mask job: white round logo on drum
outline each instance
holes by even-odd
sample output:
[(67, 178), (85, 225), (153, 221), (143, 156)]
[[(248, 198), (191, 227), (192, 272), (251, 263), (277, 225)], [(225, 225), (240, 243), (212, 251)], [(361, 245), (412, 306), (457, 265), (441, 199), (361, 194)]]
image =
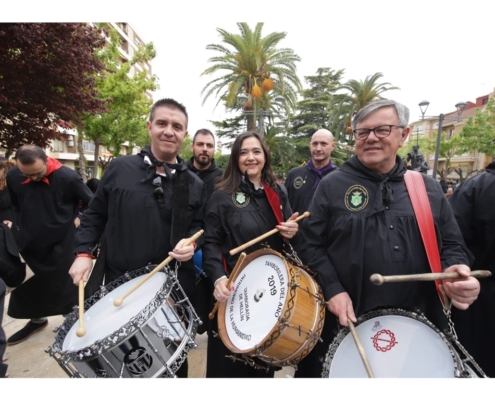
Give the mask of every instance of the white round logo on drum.
[(252, 348), (263, 341), (277, 323), (283, 312), (288, 289), (288, 274), (287, 267), (283, 259), (273, 254), (266, 254), (255, 259), (247, 265), (233, 283), (234, 289), (226, 305), (225, 322), (227, 333), (232, 344), (241, 350), (247, 350)]

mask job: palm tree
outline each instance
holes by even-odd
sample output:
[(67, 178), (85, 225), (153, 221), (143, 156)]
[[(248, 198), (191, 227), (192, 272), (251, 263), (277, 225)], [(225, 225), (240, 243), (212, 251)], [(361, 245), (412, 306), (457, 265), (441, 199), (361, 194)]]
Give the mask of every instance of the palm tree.
[[(263, 23), (258, 23), (253, 31), (246, 23), (237, 23), (241, 34), (233, 34), (219, 28), (216, 30), (221, 34), (223, 44), (210, 44), (205, 48), (222, 53), (207, 60), (213, 64), (201, 74), (210, 75), (220, 72), (226, 72), (222, 75), (214, 78), (202, 89), (203, 105), (209, 97), (213, 95), (218, 99), (217, 105), (222, 101), (228, 109), (235, 109), (238, 104), (238, 96), (243, 95), (248, 98), (242, 103), (243, 110), (246, 114), (248, 121), (248, 130), (254, 130), (259, 109), (269, 110), (275, 95), (281, 95), (285, 100), (284, 105), (288, 114), (295, 106), (297, 101), (297, 91), (301, 89), (301, 84), (296, 74), (296, 63), (301, 59), (290, 49), (277, 47), (280, 41), (286, 37), (286, 32), (275, 32), (263, 37), (262, 33)], [(273, 93), (269, 92), (273, 89)]]
[(295, 154), (295, 149), (290, 138), (285, 134), (286, 130), (283, 126), (272, 125), (268, 127), (267, 126), (264, 137), (264, 141), (270, 153), (272, 161), (272, 169), (278, 172), (287, 173), (293, 165), (292, 164)]
[(388, 82), (382, 83), (377, 83), (378, 80), (383, 77), (383, 73), (375, 73), (374, 75), (366, 77), (365, 81), (350, 80), (346, 83), (340, 86), (338, 90), (346, 90), (347, 93), (335, 94), (331, 102), (332, 114), (330, 121), (331, 129), (337, 140), (344, 140), (352, 134), (351, 127), (351, 121), (355, 114), (362, 108), (375, 100), (383, 99), (382, 95), (385, 91), (400, 89), (398, 87), (392, 86)]

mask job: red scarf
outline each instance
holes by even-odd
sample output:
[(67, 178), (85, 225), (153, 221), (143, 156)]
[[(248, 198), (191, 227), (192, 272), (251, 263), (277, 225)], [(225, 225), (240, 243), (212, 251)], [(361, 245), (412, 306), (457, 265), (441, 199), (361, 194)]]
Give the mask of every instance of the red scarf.
[[(46, 162), (47, 171), (45, 175), (41, 180), (42, 181), (49, 185), (50, 185), (50, 183), (47, 177), (53, 172), (61, 168), (62, 164), (57, 160), (47, 156), (47, 164)], [(32, 182), (31, 178), (27, 178), (26, 180), (22, 182), (22, 184), (26, 184)]]
[(268, 201), (276, 218), (278, 224), (279, 224), (284, 221), (283, 220), (281, 206), (279, 197), (277, 193), (273, 188), (268, 185), (263, 181), (262, 180), (263, 187), (265, 191)]

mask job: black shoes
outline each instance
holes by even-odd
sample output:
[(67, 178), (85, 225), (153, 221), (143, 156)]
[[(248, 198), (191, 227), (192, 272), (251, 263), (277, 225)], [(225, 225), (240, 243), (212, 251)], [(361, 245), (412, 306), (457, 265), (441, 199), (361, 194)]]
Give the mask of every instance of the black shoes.
[(48, 319), (43, 322), (37, 323), (30, 321), (20, 330), (7, 339), (7, 345), (9, 346), (14, 345), (22, 342), (27, 339), (33, 334), (38, 331), (44, 328), (48, 325)]

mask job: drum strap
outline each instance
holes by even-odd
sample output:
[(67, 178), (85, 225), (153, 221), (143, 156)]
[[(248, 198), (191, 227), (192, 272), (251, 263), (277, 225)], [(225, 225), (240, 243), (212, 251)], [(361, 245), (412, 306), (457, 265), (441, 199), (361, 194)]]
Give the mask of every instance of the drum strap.
[[(442, 272), (440, 257), (432, 213), (423, 177), (419, 172), (409, 170), (404, 174), (404, 179), (408, 193), (410, 198), (425, 248), (427, 256), (432, 272), (437, 273)], [(440, 300), (445, 310), (450, 310), (450, 302), (443, 289), (442, 280), (436, 280), (435, 283)]]
[(264, 182), (263, 181), (263, 186), (269, 203), (276, 218), (278, 224), (279, 224), (284, 221), (283, 220), (283, 216), (282, 215), (280, 199), (277, 193), (274, 189)]

